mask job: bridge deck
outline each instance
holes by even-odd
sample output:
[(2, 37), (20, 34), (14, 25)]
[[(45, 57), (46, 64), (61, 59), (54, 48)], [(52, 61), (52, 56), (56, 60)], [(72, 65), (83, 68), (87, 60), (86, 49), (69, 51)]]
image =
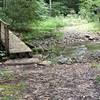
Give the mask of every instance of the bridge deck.
[(30, 52), (31, 54), (32, 50), (23, 42), (14, 34), (10, 31), (9, 32), (9, 53), (11, 54), (24, 53), (29, 53)]
[(10, 55), (8, 56), (12, 58), (17, 57), (32, 57), (32, 51), (24, 42), (19, 39), (21, 38), (19, 38), (13, 33), (9, 30), (9, 24), (6, 23), (0, 19), (0, 39), (2, 42), (6, 50), (7, 55)]

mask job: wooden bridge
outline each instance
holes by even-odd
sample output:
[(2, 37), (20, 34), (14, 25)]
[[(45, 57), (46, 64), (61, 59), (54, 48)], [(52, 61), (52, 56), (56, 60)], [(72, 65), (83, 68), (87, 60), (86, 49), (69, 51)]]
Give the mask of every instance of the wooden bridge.
[(11, 57), (16, 57), (14, 56), (23, 57), (27, 57), (25, 56), (30, 57), (32, 56), (32, 50), (22, 41), (14, 34), (9, 30), (9, 25), (3, 21), (1, 19), (0, 22), (0, 39), (6, 50), (7, 55), (9, 55)]

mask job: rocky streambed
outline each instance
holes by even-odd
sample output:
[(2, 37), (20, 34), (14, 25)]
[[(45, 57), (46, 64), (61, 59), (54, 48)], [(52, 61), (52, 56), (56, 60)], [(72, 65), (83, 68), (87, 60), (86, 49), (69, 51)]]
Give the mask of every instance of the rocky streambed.
[[(0, 87), (0, 93), (1, 91), (0, 98), (1, 100), (6, 97), (7, 99), (8, 100), (12, 100), (16, 98), (15, 100), (100, 100), (100, 41), (95, 39), (90, 40), (86, 41), (88, 37), (86, 37), (80, 42), (81, 38), (74, 39), (78, 41), (73, 43), (71, 41), (69, 44), (68, 39), (70, 40), (72, 38), (67, 38), (67, 42), (66, 40), (57, 40), (51, 37), (52, 38), (41, 40), (28, 40), (27, 43), (33, 50), (34, 55), (33, 56), (32, 60), (36, 59), (34, 57), (38, 58), (38, 62), (36, 62), (32, 64), (22, 65), (15, 65), (6, 66), (4, 65), (3, 69), (5, 69), (8, 71), (12, 72), (12, 75), (9, 76), (11, 78), (8, 78), (8, 74), (2, 79), (2, 76), (0, 76), (1, 80)], [(18, 60), (13, 60), (11, 61), (12, 63), (17, 62), (24, 62), (24, 63), (30, 59), (20, 59), (17, 61)], [(11, 84), (15, 86), (11, 87)], [(6, 88), (4, 88), (8, 86), (10, 86), (10, 87)], [(24, 84), (24, 88), (21, 87), (23, 87), (23, 82)], [(17, 90), (12, 92), (12, 90), (16, 90), (15, 89)], [(39, 55), (37, 57), (37, 54), (41, 54)], [(3, 83), (5, 85), (2, 85), (2, 81)], [(5, 81), (5, 79), (7, 80), (9, 81)], [(18, 85), (21, 83), (22, 85)], [(10, 99), (7, 98), (9, 97)]]
[(56, 60), (54, 60), (61, 64), (67, 64), (80, 63), (91, 62), (95, 60), (96, 61), (100, 61), (100, 43), (88, 43), (90, 42), (83, 44), (68, 45), (66, 47), (62, 48), (63, 47), (58, 47), (59, 49), (59, 53), (58, 51), (59, 55), (58, 57), (56, 54), (56, 58), (55, 56)]
[(52, 37), (46, 39), (38, 40), (30, 40), (26, 41), (26, 45), (27, 43), (32, 49), (34, 53), (38, 54), (38, 53), (43, 55), (43, 59), (47, 59), (53, 61), (54, 63), (65, 64), (81, 63), (85, 62), (89, 62), (93, 60), (100, 61), (100, 32), (95, 33), (91, 32), (87, 32), (85, 29), (85, 31), (81, 30), (83, 31), (77, 31), (77, 28), (75, 27), (69, 27), (67, 30), (66, 28), (62, 30), (59, 31), (64, 33), (62, 38), (56, 39)]
[(94, 61), (92, 60), (100, 61), (100, 41), (87, 41), (75, 43), (65, 44), (61, 41), (60, 43), (59, 40), (56, 40), (52, 38), (48, 38), (50, 39), (47, 39), (39, 41), (29, 41), (29, 47), (31, 43), (31, 47), (33, 50), (34, 54), (40, 54), (42, 55), (42, 59), (45, 60), (47, 59), (53, 62), (53, 63), (66, 64), (80, 63), (89, 62)]

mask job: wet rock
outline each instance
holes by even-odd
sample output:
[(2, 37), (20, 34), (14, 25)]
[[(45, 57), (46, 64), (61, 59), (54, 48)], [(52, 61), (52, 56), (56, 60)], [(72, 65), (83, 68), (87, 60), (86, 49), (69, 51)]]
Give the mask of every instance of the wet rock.
[(43, 55), (41, 54), (40, 54), (33, 55), (33, 58), (37, 58), (41, 60), (43, 59)]
[(86, 45), (81, 45), (83, 46), (78, 47), (72, 55), (74, 60), (75, 61), (79, 63), (86, 62), (88, 61), (90, 56), (90, 52), (88, 50), (85, 46)]
[(65, 57), (62, 55), (58, 57), (58, 61), (56, 61), (60, 64), (68, 64), (69, 65), (73, 63), (72, 59), (69, 57)]
[(93, 60), (97, 60), (100, 61), (100, 50), (99, 50), (94, 53), (92, 55)]
[(53, 63), (50, 61), (43, 61), (38, 64), (45, 66), (49, 66)]

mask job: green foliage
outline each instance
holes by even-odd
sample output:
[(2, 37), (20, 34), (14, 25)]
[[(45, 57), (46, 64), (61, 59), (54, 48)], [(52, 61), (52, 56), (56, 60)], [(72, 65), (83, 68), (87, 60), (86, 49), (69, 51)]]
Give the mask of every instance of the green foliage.
[(11, 28), (12, 27), (15, 29), (20, 29), (24, 30), (25, 28), (25, 30), (29, 28), (29, 23), (30, 25), (31, 21), (40, 19), (45, 15), (47, 15), (47, 9), (46, 4), (42, 1), (44, 0), (8, 0), (7, 3), (7, 7), (4, 7), (3, 13), (4, 14), (0, 16), (4, 16), (0, 18), (2, 18), (6, 21), (11, 24)]
[(55, 37), (59, 37), (63, 36), (63, 34), (60, 30), (59, 32), (59, 28), (66, 26), (66, 28), (70, 26), (80, 25), (79, 26), (77, 29), (82, 30), (83, 26), (88, 31), (94, 32), (92, 31), (97, 32), (99, 32), (100, 28), (99, 27), (99, 23), (94, 22), (88, 23), (88, 21), (84, 19), (84, 20), (80, 17), (76, 15), (72, 16), (72, 15), (67, 16), (69, 17), (61, 17), (63, 16), (55, 17), (48, 17), (47, 19), (34, 22), (33, 20), (33, 23), (32, 23), (30, 28), (33, 29), (29, 32), (23, 32), (23, 38), (26, 39), (32, 39), (47, 38), (52, 36)]
[(96, 77), (96, 80), (99, 84), (100, 82), (100, 75), (99, 75)]
[(61, 27), (66, 26), (68, 26), (66, 25), (70, 22), (69, 21), (67, 18), (61, 17), (51, 17), (49, 18), (44, 20), (38, 21), (35, 23), (34, 24), (34, 20), (31, 26), (32, 31), (31, 32), (27, 32), (23, 33), (24, 38), (44, 38), (54, 36), (59, 36), (57, 37), (64, 35), (60, 32), (57, 32), (56, 30)]
[(91, 65), (92, 68), (100, 68), (100, 64), (99, 64), (96, 62), (92, 62)]
[[(1, 69), (0, 72), (0, 93), (1, 95), (0, 100), (19, 100), (21, 97), (21, 95), (20, 95), (23, 90), (24, 90), (26, 86), (25, 87), (25, 83), (17, 81), (16, 83), (15, 79), (16, 81), (16, 76), (10, 71), (5, 69)], [(13, 84), (10, 83), (14, 82), (13, 83)]]
[(100, 6), (100, 0), (80, 0), (81, 4), (80, 2), (80, 15), (84, 18), (95, 20), (97, 19), (97, 17), (94, 12), (95, 9)]
[[(51, 4), (52, 12), (51, 11), (52, 15), (52, 16), (56, 16), (61, 14), (65, 16), (69, 13), (70, 13), (70, 10), (73, 9), (74, 9), (74, 10), (77, 14), (79, 10), (79, 6), (80, 0), (61, 0), (63, 1), (59, 0), (51, 0)], [(49, 4), (50, 4), (49, 1), (50, 0), (44, 0)]]
[[(35, 11), (38, 16), (40, 19), (44, 19), (48, 17), (49, 13), (48, 7), (46, 3), (45, 4), (44, 0), (36, 0), (38, 5), (37, 10)], [(36, 19), (36, 18), (35, 17), (35, 19)]]
[(30, 32), (24, 32), (23, 35), (24, 39), (31, 39), (32, 38), (36, 39), (39, 38), (37, 39), (42, 38), (47, 38), (52, 36), (56, 37), (60, 37), (63, 36), (63, 33), (58, 30), (60, 28), (66, 26), (72, 26), (75, 22), (76, 24), (77, 19), (79, 24), (81, 20), (83, 24), (83, 20), (79, 18), (76, 16), (69, 15), (71, 16), (68, 17), (61, 17), (63, 16), (55, 17), (48, 17), (47, 19), (34, 22), (34, 20), (31, 26), (32, 31)]
[(69, 8), (66, 6), (65, 6), (63, 2), (53, 2), (52, 5), (52, 16), (67, 15), (69, 11)]

